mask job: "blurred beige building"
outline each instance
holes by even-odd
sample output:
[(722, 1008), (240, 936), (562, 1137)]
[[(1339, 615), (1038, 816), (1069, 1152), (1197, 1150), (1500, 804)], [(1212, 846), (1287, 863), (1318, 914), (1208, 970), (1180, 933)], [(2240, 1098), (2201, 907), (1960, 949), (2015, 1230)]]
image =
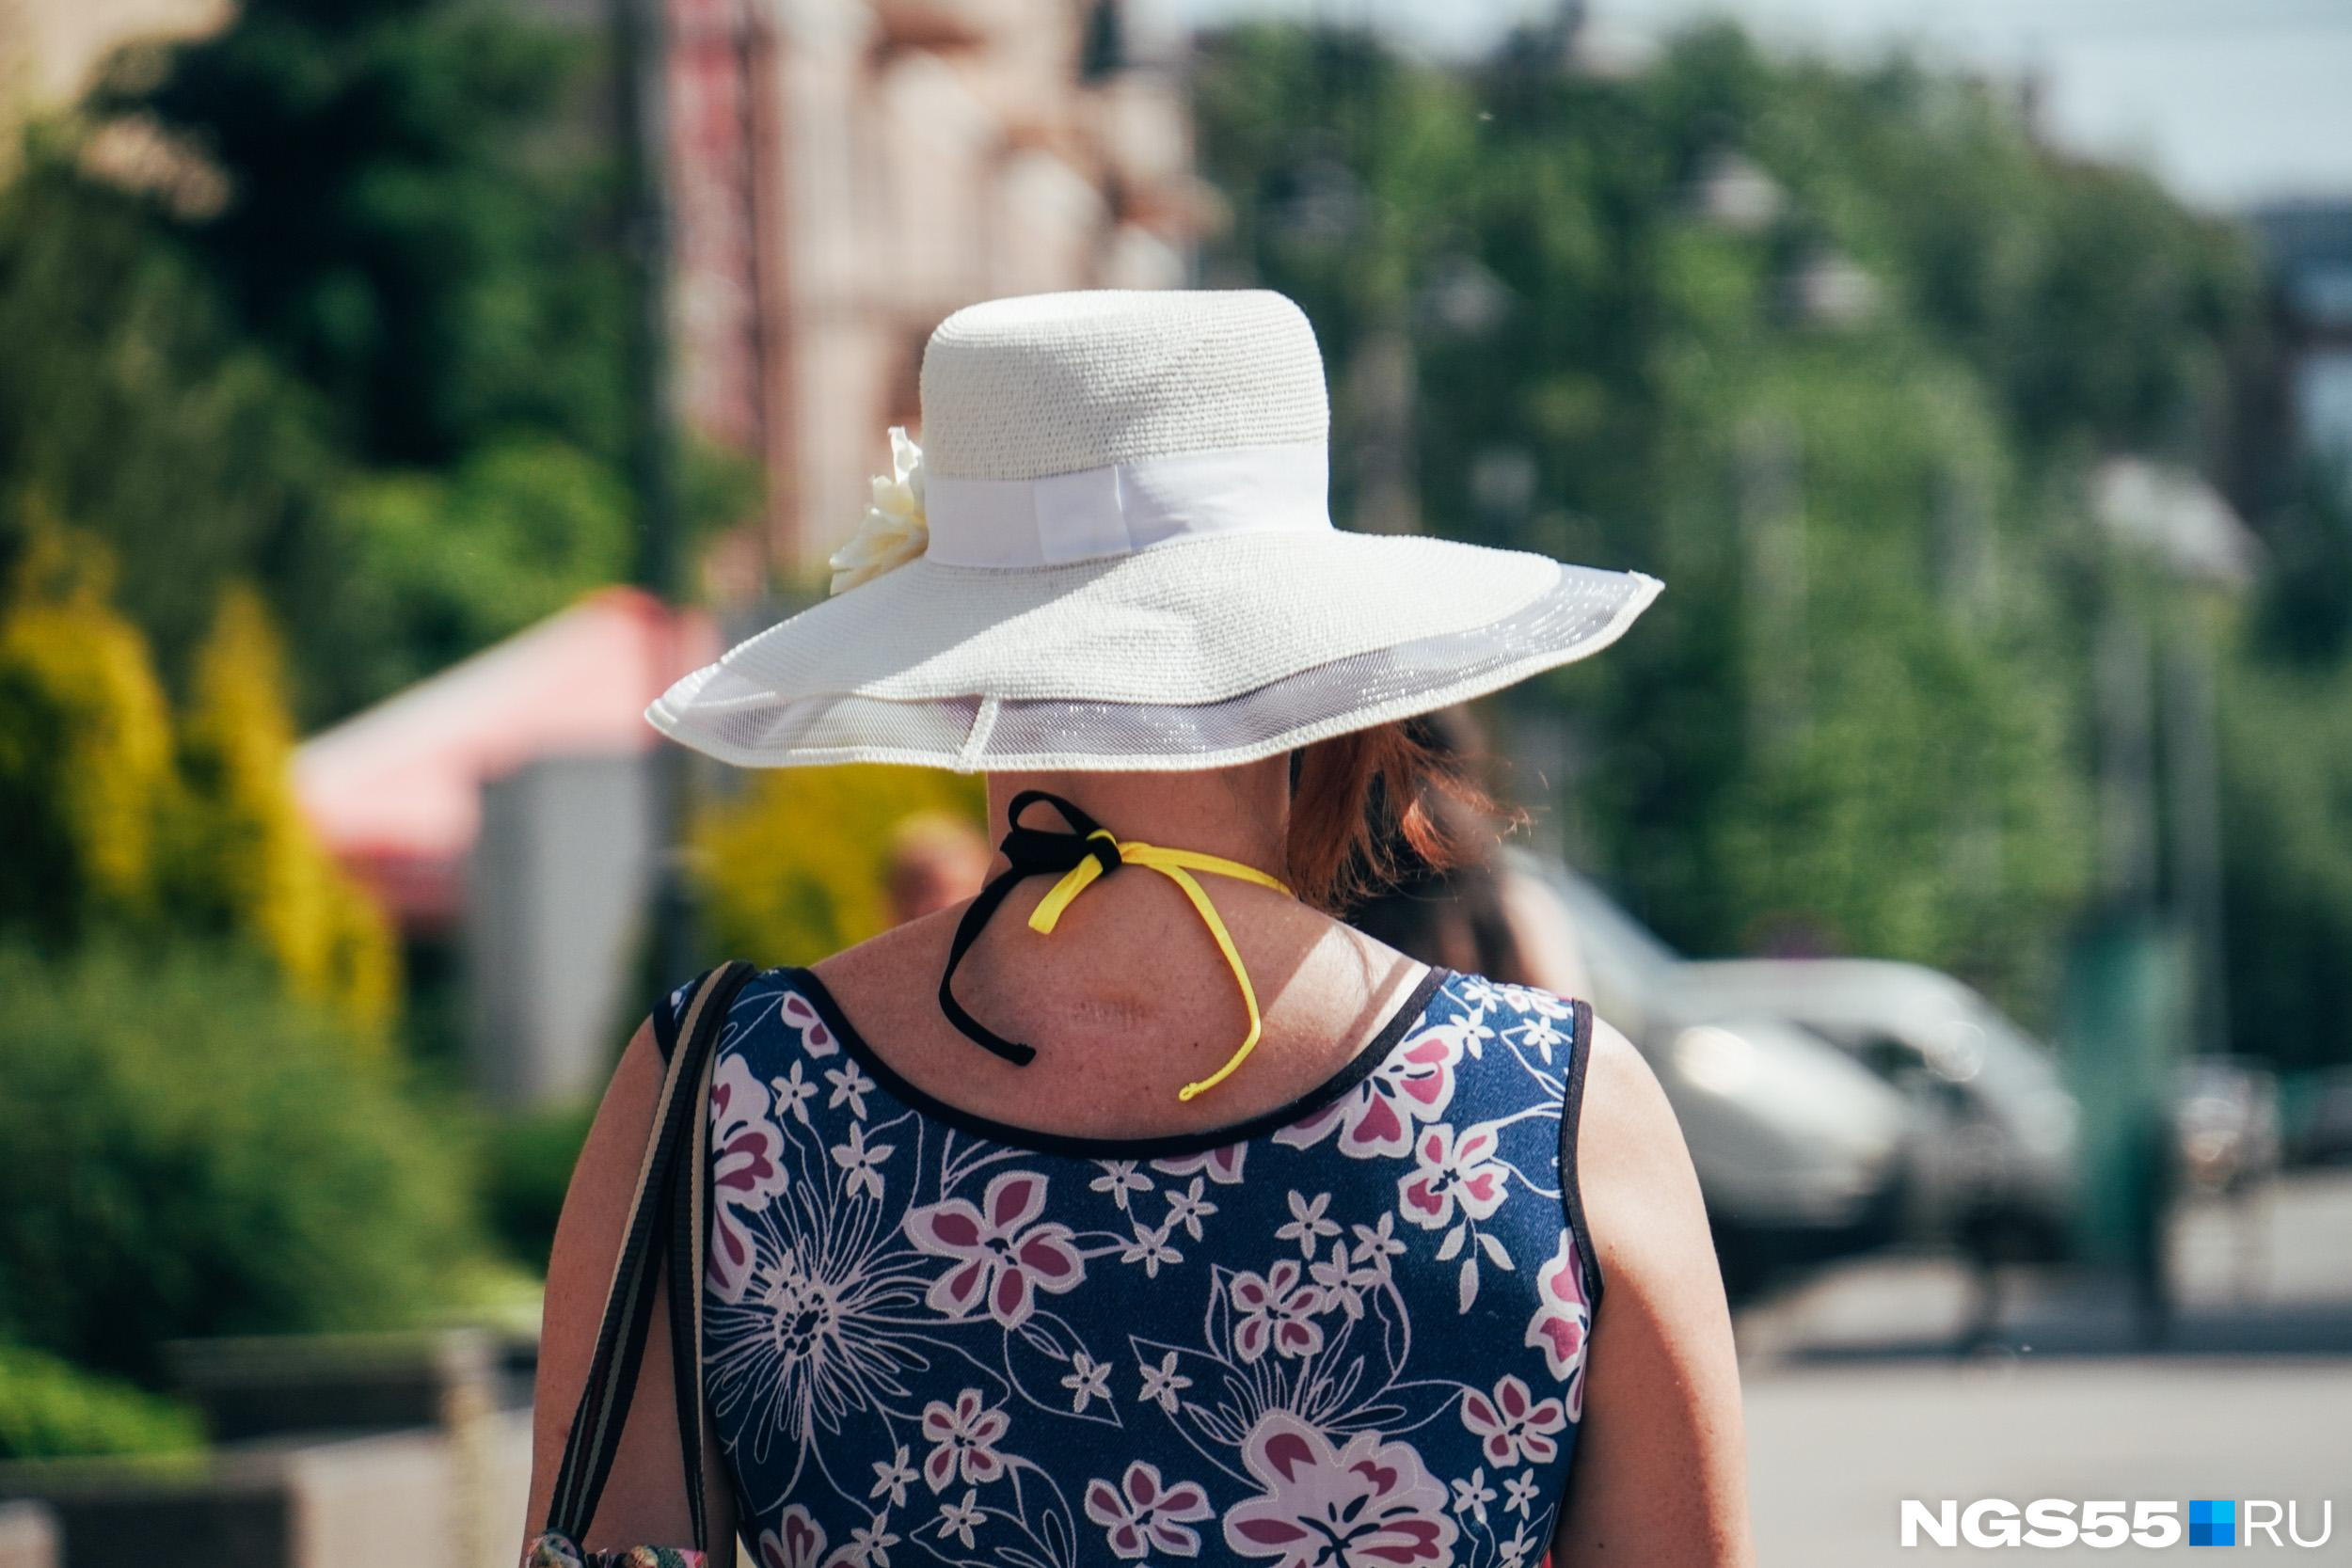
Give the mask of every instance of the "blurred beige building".
[[(689, 420), (705, 435), (758, 459), (768, 479), (763, 536), (727, 561), (737, 589), (755, 594), (767, 568), (782, 582), (813, 573), (859, 520), (868, 475), (887, 465), (886, 427), (917, 424), (916, 369), (928, 331), (955, 308), (987, 296), (1085, 287), (1168, 287), (1188, 279), (1193, 242), (1215, 200), (1193, 177), (1189, 119), (1173, 62), (1136, 59), (1119, 0), (667, 0), (671, 30), (670, 107), (680, 398)], [(231, 0), (0, 0), (0, 132), (78, 93), (112, 48), (135, 39), (202, 32), (231, 14)], [(573, 27), (606, 25), (612, 0), (512, 0), (516, 6)]]
[(27, 115), (69, 102), (86, 87), (95, 71), (117, 46), (141, 39), (199, 34), (216, 25), (230, 13), (229, 0), (0, 0), (0, 131), (11, 135)]
[(869, 475), (887, 466), (886, 427), (917, 424), (916, 375), (923, 341), (944, 314), (985, 296), (1086, 287), (1169, 287), (1188, 279), (1191, 242), (1211, 208), (1193, 178), (1189, 121), (1174, 71), (1133, 58), (1116, 0), (671, 0), (675, 31), (671, 103), (682, 401), (698, 430), (761, 458), (767, 476), (767, 561), (781, 580), (816, 570), (861, 517)]

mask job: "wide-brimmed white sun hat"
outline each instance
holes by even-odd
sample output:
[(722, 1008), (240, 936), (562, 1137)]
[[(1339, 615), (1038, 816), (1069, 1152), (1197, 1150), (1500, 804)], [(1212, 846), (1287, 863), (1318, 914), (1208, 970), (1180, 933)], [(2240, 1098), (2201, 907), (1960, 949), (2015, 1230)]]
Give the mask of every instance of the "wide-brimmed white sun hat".
[(1659, 593), (1655, 578), (1420, 536), (1358, 534), (1334, 528), (1327, 507), (1328, 408), (1321, 359), (1306, 317), (1279, 293), (1252, 292), (1082, 292), (1000, 300), (957, 311), (930, 339), (921, 372), (922, 449), (894, 432), (894, 473), (878, 480), (863, 531), (834, 560), (834, 596), (741, 643), (655, 701), (649, 721), (689, 747), (742, 767), (898, 762), (972, 772), (1025, 769), (1174, 770), (1230, 766), (1485, 694), (1606, 647)]

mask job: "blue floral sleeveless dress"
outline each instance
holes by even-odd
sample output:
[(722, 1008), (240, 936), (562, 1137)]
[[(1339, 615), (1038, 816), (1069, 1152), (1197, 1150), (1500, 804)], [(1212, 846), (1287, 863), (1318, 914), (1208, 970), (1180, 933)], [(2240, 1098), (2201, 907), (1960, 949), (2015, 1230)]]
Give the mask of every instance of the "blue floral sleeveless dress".
[[(714, 1070), (705, 1373), (711, 1414), (736, 1487), (741, 1532), (762, 1568), (901, 1568), (936, 1563), (1057, 1568), (1194, 1559), (1267, 1568), (1530, 1568), (1542, 1560), (1575, 1451), (1589, 1325), (1600, 1286), (1573, 1184), (1572, 1139), (1592, 1027), (1585, 1005), (1465, 974), (1433, 971), (1346, 1069), (1287, 1107), (1210, 1134), (1135, 1140), (1075, 1138), (1003, 1126), (946, 1104), (903, 1082), (865, 1044), (815, 974), (785, 969), (755, 976), (733, 1005)], [(656, 1014), (666, 1048), (684, 991)]]

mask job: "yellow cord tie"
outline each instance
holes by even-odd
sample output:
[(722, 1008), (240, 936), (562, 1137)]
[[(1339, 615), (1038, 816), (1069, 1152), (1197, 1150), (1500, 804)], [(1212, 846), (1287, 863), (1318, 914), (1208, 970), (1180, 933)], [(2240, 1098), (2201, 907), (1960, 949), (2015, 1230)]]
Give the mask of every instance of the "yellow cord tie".
[[(1230, 932), (1207, 895), (1190, 872), (1201, 871), (1247, 881), (1295, 897), (1289, 886), (1255, 867), (1214, 855), (1117, 839), (1107, 829), (1098, 829), (1087, 836), (1107, 840), (1115, 847), (1120, 863), (1147, 866), (1166, 876), (1179, 886), (1205, 925), (1235, 978), (1249, 1021), (1247, 1035), (1230, 1058), (1211, 1075), (1180, 1089), (1179, 1101), (1188, 1101), (1227, 1079), (1252, 1053), (1262, 1034), (1262, 1017), (1254, 990)], [(1029, 927), (1041, 934), (1051, 934), (1064, 911), (1103, 874), (1104, 863), (1090, 855), (1071, 867), (1039, 903), (1028, 919)]]

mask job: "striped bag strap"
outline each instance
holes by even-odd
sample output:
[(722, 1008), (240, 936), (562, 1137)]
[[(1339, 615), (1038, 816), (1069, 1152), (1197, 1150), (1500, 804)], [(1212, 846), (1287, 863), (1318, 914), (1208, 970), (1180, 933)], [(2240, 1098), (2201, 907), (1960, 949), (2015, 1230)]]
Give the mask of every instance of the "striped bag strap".
[(665, 1073), (647, 1148), (642, 1161), (624, 1243), (610, 1284), (587, 1384), (569, 1430), (545, 1528), (582, 1544), (612, 1466), (637, 1380), (654, 1307), (667, 1277), (671, 1304), (671, 1344), (684, 1477), (695, 1552), (708, 1550), (703, 1449), (704, 1412), (700, 1362), (708, 1157), (707, 1094), (719, 1038), (734, 999), (755, 970), (739, 960), (709, 971), (694, 984)]

